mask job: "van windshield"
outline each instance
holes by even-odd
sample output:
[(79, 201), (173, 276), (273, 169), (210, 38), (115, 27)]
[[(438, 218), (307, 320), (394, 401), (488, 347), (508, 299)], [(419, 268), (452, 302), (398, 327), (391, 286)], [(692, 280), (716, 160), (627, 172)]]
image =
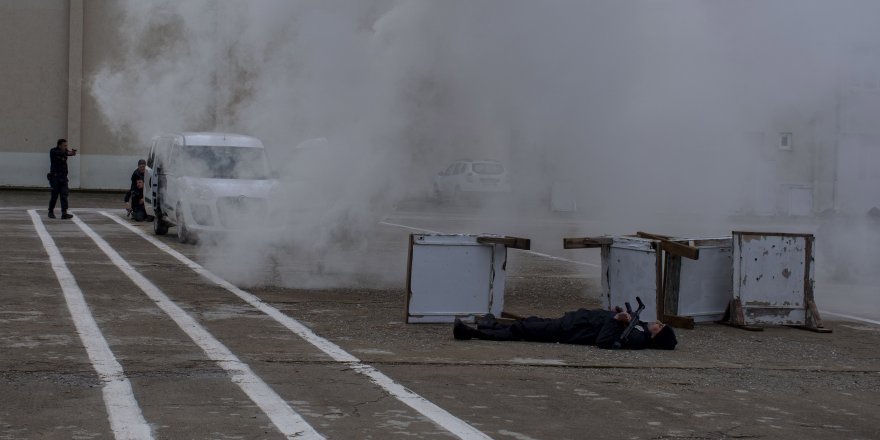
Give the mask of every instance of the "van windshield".
[(225, 179), (245, 179), (262, 180), (270, 178), (270, 174), (264, 150), (260, 148), (225, 146), (187, 146), (182, 148), (181, 152), (174, 165), (179, 171), (181, 175), (195, 177)]

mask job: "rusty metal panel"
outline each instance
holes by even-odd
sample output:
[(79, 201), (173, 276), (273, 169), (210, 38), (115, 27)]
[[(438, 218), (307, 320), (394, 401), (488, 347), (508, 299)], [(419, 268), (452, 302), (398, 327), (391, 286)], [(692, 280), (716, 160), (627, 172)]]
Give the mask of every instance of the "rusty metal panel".
[(665, 272), (666, 311), (675, 315), (692, 317), (695, 322), (708, 322), (722, 319), (732, 296), (732, 239), (728, 237), (707, 239), (674, 239), (678, 241), (687, 242), (699, 249), (699, 259), (693, 260), (676, 256), (669, 256)]
[(456, 317), (472, 321), (475, 316), (490, 313), (500, 316), (503, 306), (503, 299), (507, 250), (504, 245), (478, 243), (478, 238), (486, 235), (412, 234), (411, 238), (408, 280), (407, 323), (435, 323), (452, 322)]
[(655, 244), (655, 240), (632, 237), (612, 237), (611, 245), (602, 247), (603, 273), (602, 281), (603, 293), (602, 298), (604, 308), (610, 308), (616, 306), (622, 306), (626, 301), (635, 304), (635, 296), (640, 296), (646, 306), (640, 316), (642, 321), (649, 321), (657, 319), (657, 305), (658, 255)]
[(787, 325), (807, 325), (807, 300), (812, 301), (813, 273), (813, 236), (808, 234), (769, 233), (756, 232), (733, 232), (733, 296), (740, 301), (745, 325), (760, 324)]

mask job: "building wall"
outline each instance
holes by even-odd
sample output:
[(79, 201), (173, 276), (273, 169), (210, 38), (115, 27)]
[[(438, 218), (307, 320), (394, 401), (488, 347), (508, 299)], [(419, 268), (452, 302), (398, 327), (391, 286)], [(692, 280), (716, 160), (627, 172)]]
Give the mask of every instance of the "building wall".
[(72, 188), (106, 189), (127, 189), (129, 176), (136, 165), (139, 151), (118, 140), (101, 122), (100, 115), (88, 93), (88, 77), (115, 51), (113, 34), (115, 26), (111, 19), (113, 9), (109, 0), (30, 0), (24, 1), (0, 0), (0, 26), (4, 36), (0, 41), (0, 85), (0, 186), (33, 187), (48, 187), (46, 176), (49, 166), (48, 151), (60, 137), (68, 139), (71, 147), (78, 148), (81, 154), (68, 162)]
[[(146, 140), (109, 130), (89, 92), (91, 78), (106, 64), (122, 59), (118, 26), (122, 16), (114, 0), (0, 0), (0, 27), (3, 31), (0, 50), (0, 186), (47, 187), (48, 151), (58, 138), (67, 138), (82, 154), (70, 160), (71, 188), (124, 189), (137, 160), (146, 154)], [(755, 106), (747, 111), (753, 117), (742, 122), (741, 137), (731, 140), (735, 147), (748, 149), (746, 157), (759, 157), (761, 163), (737, 164), (744, 174), (744, 195), (732, 204), (731, 210), (767, 214), (790, 214), (793, 210), (792, 200), (810, 190), (813, 213), (836, 206), (859, 209), (880, 204), (880, 191), (863, 191), (880, 185), (880, 123), (876, 122), (880, 107), (880, 51), (877, 47), (854, 48), (852, 57), (842, 61), (844, 78), (816, 77), (813, 84), (795, 91), (776, 92), (772, 81), (763, 81), (769, 70), (759, 63), (743, 79), (742, 89), (750, 91)], [(806, 96), (803, 107), (766, 110), (767, 96), (777, 96), (784, 102), (786, 93)], [(810, 94), (836, 81), (841, 82), (836, 99)], [(793, 133), (793, 145), (791, 151), (780, 150), (778, 143), (781, 132)]]
[(104, 64), (120, 58), (120, 38), (118, 34), (118, 24), (121, 19), (114, 0), (85, 0), (84, 4), (83, 23), (84, 23), (82, 63), (84, 90), (82, 97), (82, 114), (81, 123), (82, 145), (88, 154), (83, 156), (82, 188), (128, 188), (130, 176), (136, 165), (138, 159), (145, 158), (149, 140), (136, 141), (124, 133), (113, 133), (103, 120), (95, 100), (88, 91), (91, 79)]
[(3, 31), (3, 37), (0, 41), (0, 58), (3, 62), (0, 68), (0, 139), (0, 185), (49, 186), (45, 175), (48, 171), (48, 150), (54, 146), (57, 139), (67, 136), (67, 103), (69, 8), (66, 0), (35, 0), (31, 1), (0, 1), (0, 27)]
[(873, 44), (855, 48), (848, 63), (852, 67), (841, 81), (839, 92), (840, 121), (837, 154), (838, 186), (836, 207), (859, 216), (874, 207), (880, 207), (880, 45)]

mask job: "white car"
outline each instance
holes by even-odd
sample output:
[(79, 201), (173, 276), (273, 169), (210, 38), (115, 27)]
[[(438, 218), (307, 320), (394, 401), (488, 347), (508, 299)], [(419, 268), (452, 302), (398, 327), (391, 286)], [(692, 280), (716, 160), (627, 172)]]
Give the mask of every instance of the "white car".
[(462, 159), (454, 162), (434, 177), (433, 189), (435, 197), (439, 199), (457, 199), (463, 196), (472, 195), (510, 192), (510, 186), (505, 168), (500, 162), (492, 160), (476, 160)]
[(278, 184), (270, 169), (263, 145), (260, 140), (249, 136), (223, 133), (176, 133), (158, 136), (153, 139), (150, 152), (147, 160), (145, 202), (147, 212), (155, 216), (154, 231), (157, 235), (165, 235), (170, 227), (177, 227), (178, 239), (182, 242), (194, 242), (199, 235), (209, 233), (223, 233), (246, 228), (265, 227), (266, 220), (272, 218), (270, 195), (277, 190)]

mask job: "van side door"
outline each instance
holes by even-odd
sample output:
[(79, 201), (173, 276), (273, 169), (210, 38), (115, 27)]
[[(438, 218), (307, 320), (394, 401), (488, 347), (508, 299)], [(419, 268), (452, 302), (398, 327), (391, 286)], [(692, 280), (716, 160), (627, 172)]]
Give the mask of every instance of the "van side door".
[(167, 137), (160, 137), (157, 141), (155, 148), (155, 152), (152, 172), (154, 176), (151, 182), (151, 191), (154, 198), (152, 202), (153, 207), (164, 212), (168, 203), (167, 198), (169, 163), (169, 154), (171, 138)]
[(156, 153), (158, 140), (154, 138), (151, 143), (149, 155), (148, 155), (144, 178), (145, 178), (144, 203), (146, 210), (149, 215), (155, 215), (155, 203), (157, 192), (158, 181), (156, 173), (154, 172), (156, 164)]
[(166, 139), (166, 149), (165, 170), (164, 174), (165, 180), (161, 183), (164, 186), (163, 193), (164, 200), (162, 202), (164, 212), (169, 213), (173, 213), (172, 219), (179, 215), (176, 211), (177, 206), (181, 196), (181, 167), (179, 162), (183, 147), (183, 140), (176, 137), (170, 137)]

